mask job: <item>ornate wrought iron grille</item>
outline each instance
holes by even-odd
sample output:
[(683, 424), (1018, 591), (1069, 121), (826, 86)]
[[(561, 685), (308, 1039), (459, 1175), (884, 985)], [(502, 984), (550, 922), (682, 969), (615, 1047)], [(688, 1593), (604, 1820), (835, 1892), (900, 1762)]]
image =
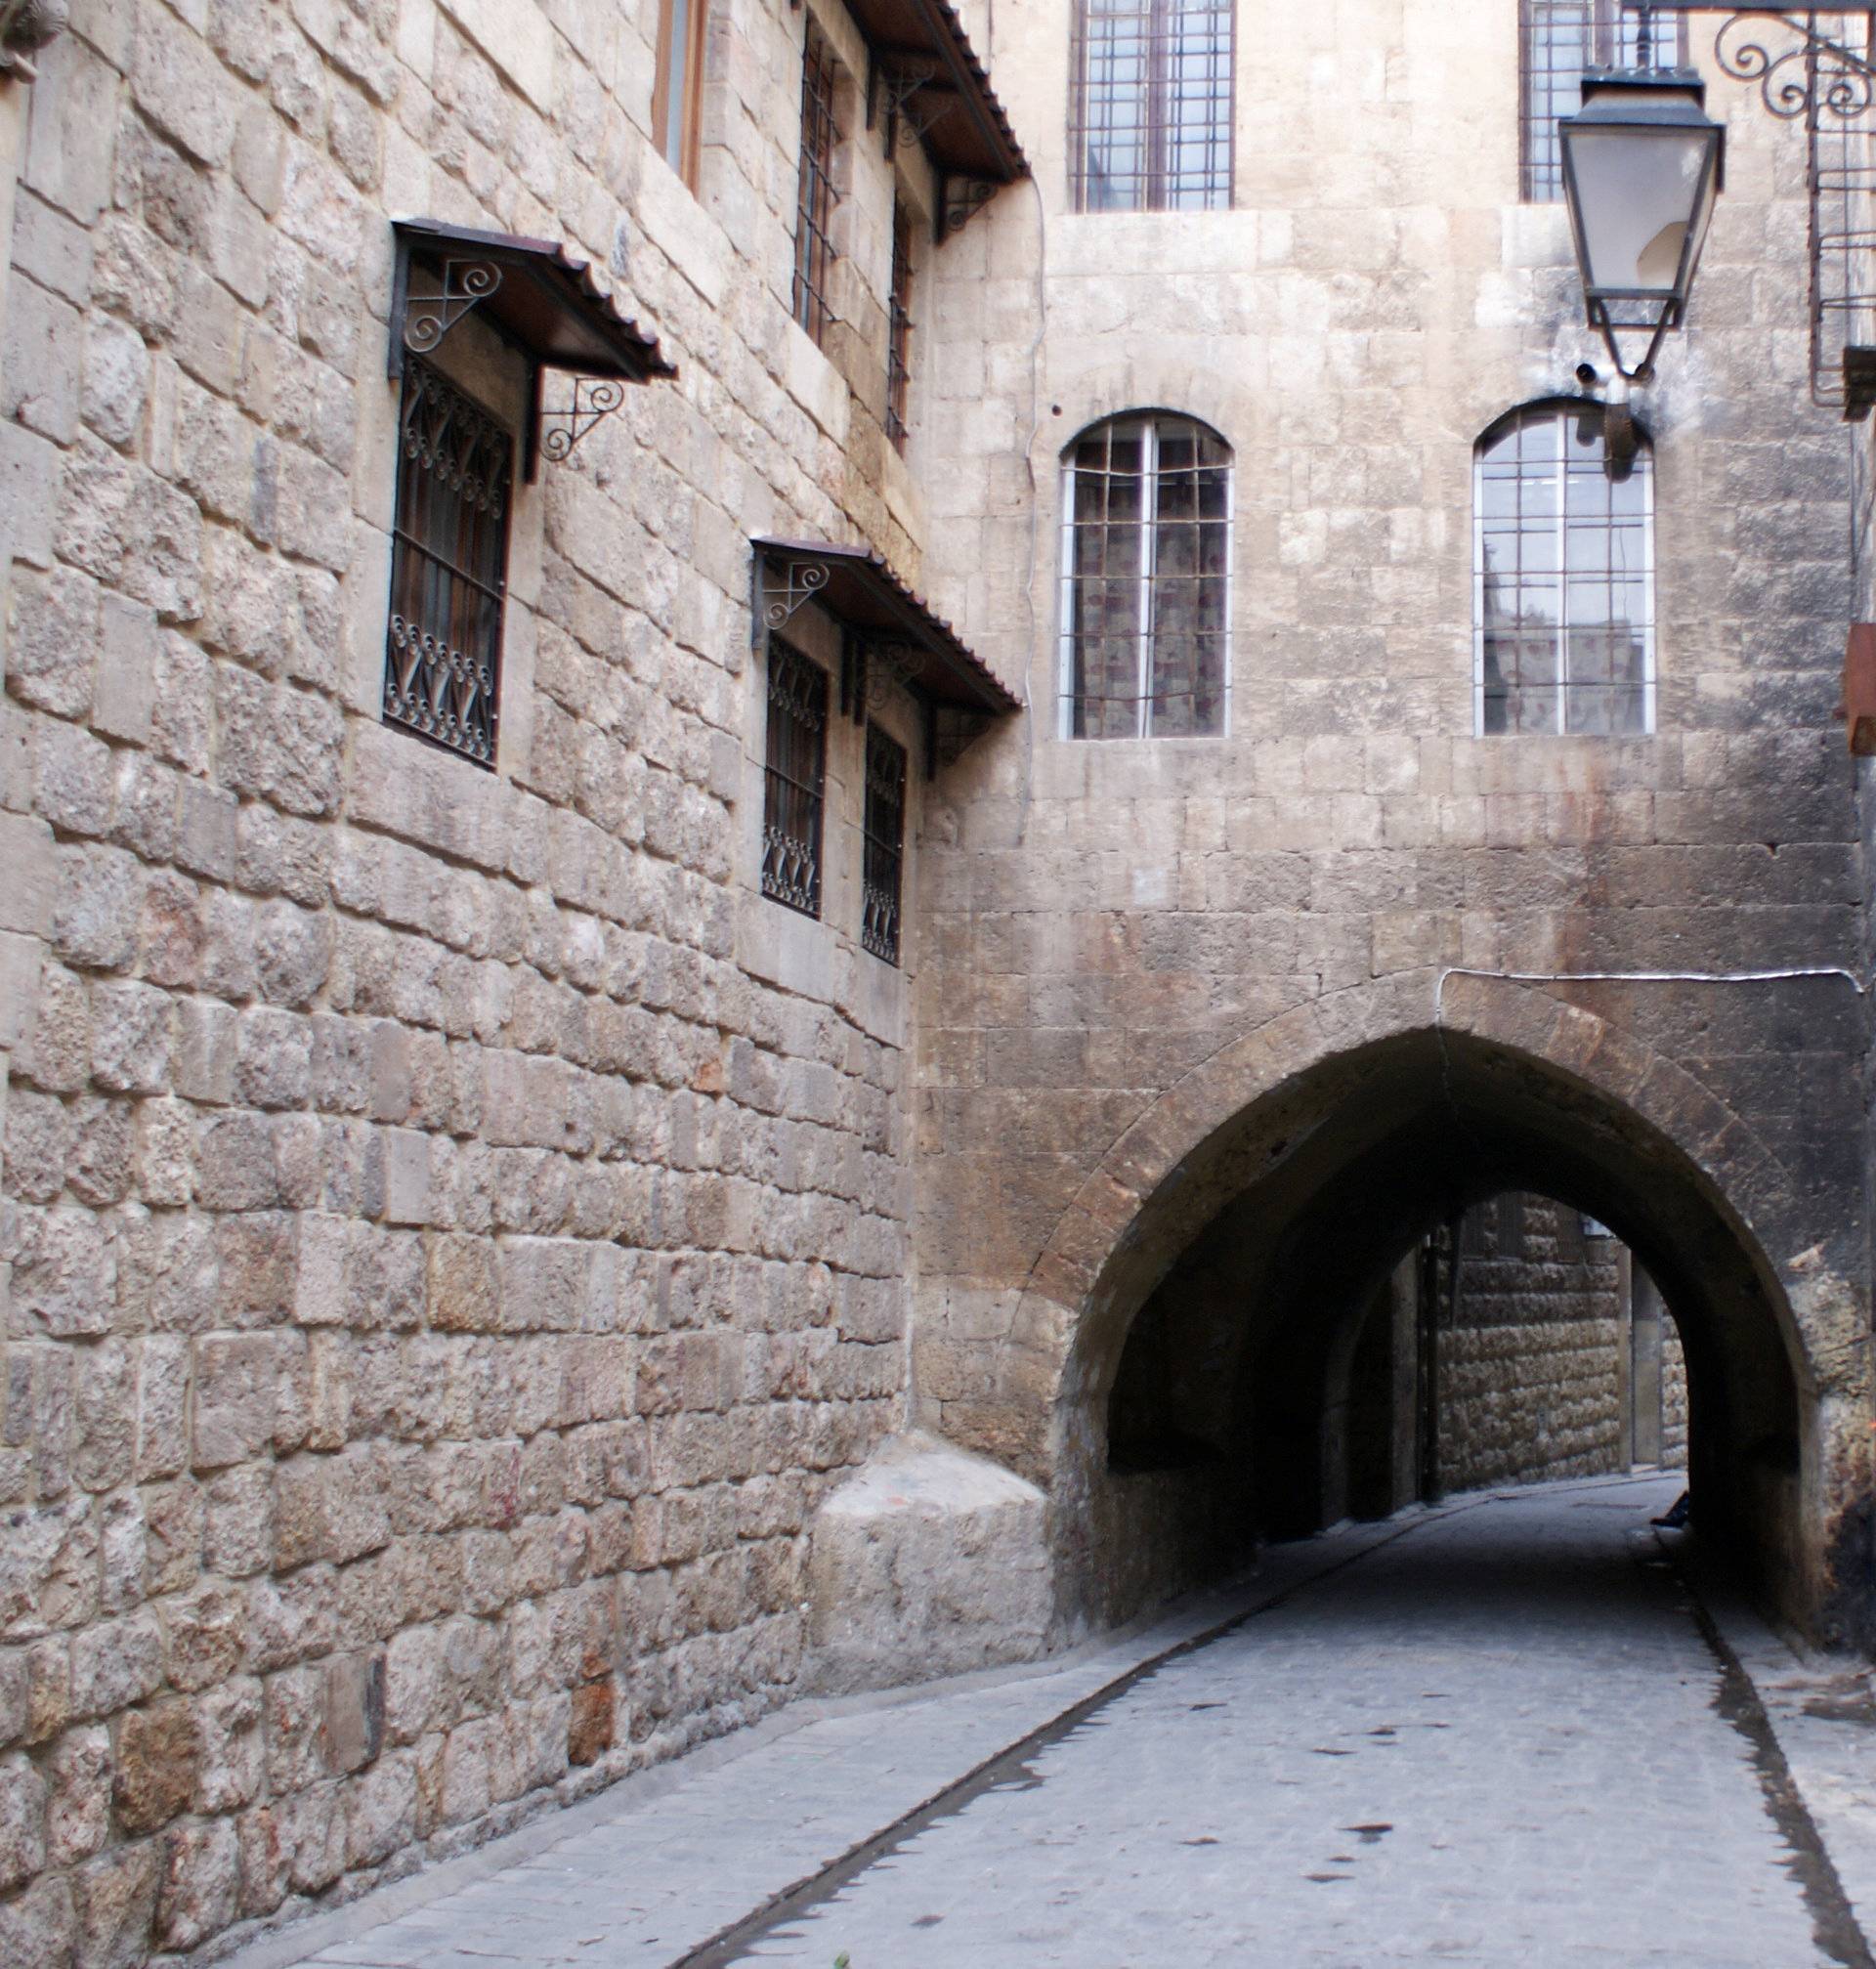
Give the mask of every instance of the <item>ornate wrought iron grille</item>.
[(1234, 56), (1232, 0), (1080, 0), (1070, 147), (1079, 211), (1228, 207), (1232, 198)]
[(866, 747), (862, 940), (865, 950), (896, 966), (900, 958), (901, 902), (908, 752), (874, 724), (867, 726)]
[(1581, 105), (1580, 77), (1588, 66), (1635, 66), (1645, 53), (1649, 66), (1676, 66), (1688, 59), (1685, 19), (1656, 15), (1645, 51), (1640, 42), (1643, 24), (1640, 16), (1623, 10), (1622, 0), (1520, 0), (1522, 198), (1532, 202), (1556, 202), (1564, 196), (1556, 124), (1560, 117), (1574, 114)]
[(763, 893), (811, 917), (820, 914), (829, 680), (826, 672), (782, 639), (771, 635), (768, 642), (768, 703), (762, 875)]
[(1476, 452), (1476, 601), (1478, 627), (1476, 729), (1481, 733), (1639, 733), (1652, 730), (1654, 643), (1651, 459), (1643, 443), (1625, 477), (1613, 480), (1606, 469), (1601, 407), (1553, 404), (1516, 413), (1488, 435)]
[(912, 277), (911, 251), (912, 218), (903, 202), (895, 199), (888, 328), (886, 432), (893, 444), (903, 451), (907, 436), (910, 340), (912, 329), (910, 311)]
[(494, 764), (513, 450), (512, 437), (487, 411), (421, 360), (410, 355), (405, 367), (383, 717), (489, 768)]
[(834, 256), (830, 235), (834, 199), (832, 171), (836, 133), (833, 103), (835, 67), (832, 56), (819, 30), (809, 22), (804, 49), (793, 297), (793, 318), (818, 344), (833, 317), (826, 296)]
[(1194, 420), (1172, 417), (1122, 417), (1093, 426), (1075, 442), (1066, 458), (1062, 614), (1065, 679), (1064, 735), (1077, 737), (1205, 736), (1223, 731), (1227, 683), (1232, 452), (1221, 438)]

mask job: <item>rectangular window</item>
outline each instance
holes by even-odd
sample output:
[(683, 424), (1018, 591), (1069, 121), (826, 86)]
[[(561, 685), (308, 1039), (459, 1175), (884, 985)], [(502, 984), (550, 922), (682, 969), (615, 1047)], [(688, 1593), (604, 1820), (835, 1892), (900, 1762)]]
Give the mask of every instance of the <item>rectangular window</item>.
[(836, 134), (834, 111), (834, 60), (820, 31), (810, 21), (804, 46), (799, 169), (792, 310), (794, 319), (819, 345), (832, 317), (826, 295), (834, 257), (830, 236), (834, 202), (833, 164)]
[(1641, 45), (1642, 17), (1626, 9), (1620, 0), (1521, 0), (1521, 195), (1526, 202), (1559, 202), (1563, 192), (1556, 123), (1580, 107), (1580, 77), (1588, 67), (1683, 64), (1688, 60), (1685, 17), (1654, 16), (1647, 49)]
[(698, 171), (704, 32), (707, 15), (706, 0), (661, 0), (653, 110), (654, 138), (666, 162), (694, 189), (698, 181)]
[(1078, 211), (1223, 208), (1232, 202), (1234, 64), (1232, 0), (1080, 0), (1070, 145)]
[(876, 726), (867, 726), (862, 940), (865, 950), (894, 966), (900, 960), (901, 896), (907, 784), (907, 750)]
[(489, 768), (494, 766), (513, 452), (513, 439), (491, 414), (417, 358), (406, 355), (401, 410), (389, 623), (383, 705), (383, 718)]
[(764, 894), (805, 914), (818, 917), (821, 905), (822, 852), (829, 685), (827, 673), (785, 641), (771, 635), (768, 648), (768, 704), (761, 883)]
[(907, 421), (911, 321), (910, 310), (912, 278), (912, 218), (903, 201), (895, 199), (891, 278), (888, 319), (886, 431), (894, 446), (903, 451), (908, 434)]

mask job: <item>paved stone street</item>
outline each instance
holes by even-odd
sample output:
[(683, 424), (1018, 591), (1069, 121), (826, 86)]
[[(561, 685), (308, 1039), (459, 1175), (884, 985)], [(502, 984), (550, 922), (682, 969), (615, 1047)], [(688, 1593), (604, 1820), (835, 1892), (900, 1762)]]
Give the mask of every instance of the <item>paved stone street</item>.
[[(1774, 1818), (1761, 1773), (1777, 1756), (1741, 1676), (1727, 1679), (1645, 1522), (1673, 1495), (1674, 1481), (1616, 1479), (1479, 1499), (1271, 1554), (1252, 1615), (1223, 1636), (1172, 1654), (1115, 1691), (1111, 1652), (1059, 1671), (820, 1718), (636, 1804), (596, 1800), (567, 1836), (511, 1862), (498, 1847), (477, 1857), (478, 1879), (375, 1924), (369, 1900), (343, 1916), (352, 1932), (301, 1960), (394, 1969), (490, 1969), (490, 1964), (850, 1963), (852, 1969), (1205, 1964), (1555, 1963), (1773, 1969), (1869, 1960), (1802, 1806)], [(1866, 1691), (1844, 1695), (1841, 1672), (1809, 1718), (1855, 1761), (1867, 1741)], [(1796, 1705), (1809, 1672), (1761, 1631), (1754, 1673)], [(295, 1959), (279, 1938), (245, 1958), (254, 1965)], [(1132, 1643), (1137, 1662), (1168, 1642), (1166, 1633)]]

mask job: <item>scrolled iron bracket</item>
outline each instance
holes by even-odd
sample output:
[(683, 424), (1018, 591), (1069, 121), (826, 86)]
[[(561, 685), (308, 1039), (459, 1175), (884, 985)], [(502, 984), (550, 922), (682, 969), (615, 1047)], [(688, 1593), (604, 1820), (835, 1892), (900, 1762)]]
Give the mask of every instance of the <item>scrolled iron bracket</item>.
[(764, 630), (784, 629), (794, 614), (828, 585), (831, 568), (825, 560), (805, 557), (763, 556), (757, 575), (759, 623)]
[(494, 293), (502, 282), (502, 269), (490, 262), (467, 258), (448, 258), (444, 261), (440, 290), (434, 294), (405, 293), (403, 299), (402, 345), (419, 356), (433, 353), (454, 326), (480, 303)]
[[(1829, 116), (1848, 122), (1865, 115), (1876, 103), (1876, 69), (1868, 50), (1858, 53), (1817, 29), (1815, 14), (1782, 10), (1741, 10), (1732, 14), (1716, 31), (1716, 55), (1723, 72), (1734, 80), (1757, 84), (1763, 105), (1770, 114), (1784, 120)], [(1777, 28), (1792, 38), (1789, 46), (1769, 38), (1768, 30)]]
[(884, 119), (884, 153), (889, 159), (895, 147), (908, 150), (918, 144), (943, 110), (942, 101), (920, 111), (914, 107), (920, 93), (930, 91), (941, 75), (936, 64), (900, 59), (874, 69), (872, 81), (873, 101), (869, 108), (868, 128), (877, 119)]
[(999, 188), (994, 181), (946, 176), (942, 183), (936, 229), (938, 244), (963, 228), (973, 216), (987, 205)]
[(538, 415), (538, 446), (541, 455), (553, 462), (565, 461), (578, 443), (597, 424), (623, 405), (626, 386), (618, 378), (577, 376), (573, 379), (573, 396), (568, 402), (542, 406)]

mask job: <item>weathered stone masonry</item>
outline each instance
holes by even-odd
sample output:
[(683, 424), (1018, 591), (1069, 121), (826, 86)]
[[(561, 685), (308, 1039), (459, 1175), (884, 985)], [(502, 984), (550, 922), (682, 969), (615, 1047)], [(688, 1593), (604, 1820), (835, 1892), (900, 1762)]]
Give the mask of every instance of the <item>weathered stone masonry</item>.
[[(750, 0), (712, 7), (699, 198), (670, 174), (647, 138), (657, 9), (596, 0), (77, 0), (31, 85), (13, 233), (0, 450), (11, 583), (0, 769), (0, 1044), (7, 1051), (0, 1556), (0, 1960), (51, 1964), (177, 1951), (749, 1719), (789, 1692), (802, 1663), (804, 1525), (826, 1487), (893, 1427), (904, 1382), (905, 1141), (900, 1113), (904, 981), (857, 948), (859, 734), (843, 726), (831, 750), (826, 920), (790, 920), (754, 894), (763, 709), (750, 651), (748, 536), (864, 537), (917, 575), (915, 481), (879, 437), (884, 294), (893, 180), (928, 215), (934, 190), (920, 155), (847, 146), (832, 362), (789, 321), (802, 15)], [(393, 214), (562, 239), (599, 266), (679, 366), (517, 496), (497, 773), (486, 774), (379, 724), (397, 397), (384, 374)], [(845, 15), (826, 9), (853, 126), (864, 57)], [(470, 328), (448, 355), (500, 395), (504, 353)], [(882, 683), (874, 714), (914, 741), (913, 706)]]

